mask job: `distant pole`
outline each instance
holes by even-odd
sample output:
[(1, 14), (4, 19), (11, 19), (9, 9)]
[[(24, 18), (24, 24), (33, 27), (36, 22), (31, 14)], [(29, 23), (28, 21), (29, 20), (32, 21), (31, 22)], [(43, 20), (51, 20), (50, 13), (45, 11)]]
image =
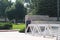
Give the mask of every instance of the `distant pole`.
[(57, 0), (57, 21), (59, 21), (59, 0)]

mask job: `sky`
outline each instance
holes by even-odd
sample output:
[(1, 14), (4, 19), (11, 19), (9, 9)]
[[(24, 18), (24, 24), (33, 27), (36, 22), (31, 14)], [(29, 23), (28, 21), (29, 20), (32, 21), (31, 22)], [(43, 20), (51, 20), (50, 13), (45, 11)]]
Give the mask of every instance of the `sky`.
[(10, 1), (15, 2), (17, 0), (12, 0)]

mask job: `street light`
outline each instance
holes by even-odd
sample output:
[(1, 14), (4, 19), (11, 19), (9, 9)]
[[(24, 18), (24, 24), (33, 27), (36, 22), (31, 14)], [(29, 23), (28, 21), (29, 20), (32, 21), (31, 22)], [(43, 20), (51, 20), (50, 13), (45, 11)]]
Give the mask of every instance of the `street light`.
[(59, 0), (57, 0), (57, 21), (59, 21)]
[(24, 3), (24, 7), (27, 9), (27, 13), (29, 13), (30, 9), (30, 4), (28, 3)]

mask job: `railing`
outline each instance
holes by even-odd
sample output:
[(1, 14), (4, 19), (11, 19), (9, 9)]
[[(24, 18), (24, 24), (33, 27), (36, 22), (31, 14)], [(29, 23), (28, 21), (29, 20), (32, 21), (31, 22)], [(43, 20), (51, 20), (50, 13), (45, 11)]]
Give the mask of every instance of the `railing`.
[(42, 35), (44, 37), (48, 36), (55, 37), (56, 37), (56, 40), (60, 40), (60, 24), (29, 24), (26, 30), (25, 29), (25, 33), (29, 33), (27, 31), (30, 26), (30, 33), (33, 35), (37, 34), (37, 35), (41, 36)]

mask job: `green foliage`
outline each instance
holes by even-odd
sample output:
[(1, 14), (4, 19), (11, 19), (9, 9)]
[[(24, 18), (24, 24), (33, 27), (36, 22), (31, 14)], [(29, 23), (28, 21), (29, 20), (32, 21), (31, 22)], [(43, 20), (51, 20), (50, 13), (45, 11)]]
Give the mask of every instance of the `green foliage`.
[(11, 29), (12, 27), (13, 26), (9, 24), (5, 24), (1, 29)]
[(9, 22), (0, 22), (0, 30), (3, 29), (1, 30), (6, 29), (11, 29), (12, 28), (12, 24)]
[(19, 32), (25, 32), (25, 26), (27, 26), (23, 23), (19, 23), (21, 24), (13, 24), (12, 29), (20, 29)]
[(15, 6), (13, 4), (12, 6), (7, 8), (6, 11), (7, 16), (11, 21), (14, 17), (15, 13)]
[(18, 1), (18, 4), (17, 2), (15, 6), (16, 8), (15, 14), (16, 12), (15, 18), (18, 19), (23, 19), (25, 17), (26, 13), (24, 6), (20, 3)]
[(58, 16), (56, 15), (57, 13), (57, 0), (46, 0), (48, 1), (45, 0), (44, 1), (40, 1), (42, 2), (38, 5), (40, 5), (37, 13), (40, 13), (45, 15), (54, 16)]
[(17, 3), (11, 6), (13, 7), (7, 9), (10, 11), (7, 11), (7, 16), (10, 20), (14, 19), (17, 20), (22, 19), (20, 20), (24, 19), (24, 18), (26, 14), (26, 10), (23, 5), (24, 4), (22, 4), (18, 2), (19, 3)]
[(17, 0), (15, 1), (23, 4), (24, 0)]
[(6, 16), (5, 13), (6, 8), (11, 6), (13, 4), (11, 3), (6, 0), (1, 0), (0, 3), (0, 16), (6, 17), (4, 16)]
[[(32, 5), (35, 10), (35, 13), (38, 15), (46, 15), (53, 16), (57, 16), (57, 0), (32, 0), (32, 4), (34, 5)], [(60, 1), (59, 0), (59, 2), (60, 2)]]
[(25, 24), (23, 23), (19, 23), (21, 24), (13, 24), (12, 30), (13, 29), (20, 29), (21, 30), (25, 28)]
[(20, 32), (24, 33), (25, 32), (25, 28), (19, 31)]
[[(1, 0), (0, 3), (0, 17), (5, 17), (5, 19), (8, 18), (11, 20), (13, 19), (18, 20), (22, 19), (20, 20), (24, 19), (24, 18), (26, 14), (26, 8), (24, 8), (23, 4), (19, 2), (13, 3), (7, 1), (9, 0)], [(22, 0), (20, 1), (24, 2)]]

